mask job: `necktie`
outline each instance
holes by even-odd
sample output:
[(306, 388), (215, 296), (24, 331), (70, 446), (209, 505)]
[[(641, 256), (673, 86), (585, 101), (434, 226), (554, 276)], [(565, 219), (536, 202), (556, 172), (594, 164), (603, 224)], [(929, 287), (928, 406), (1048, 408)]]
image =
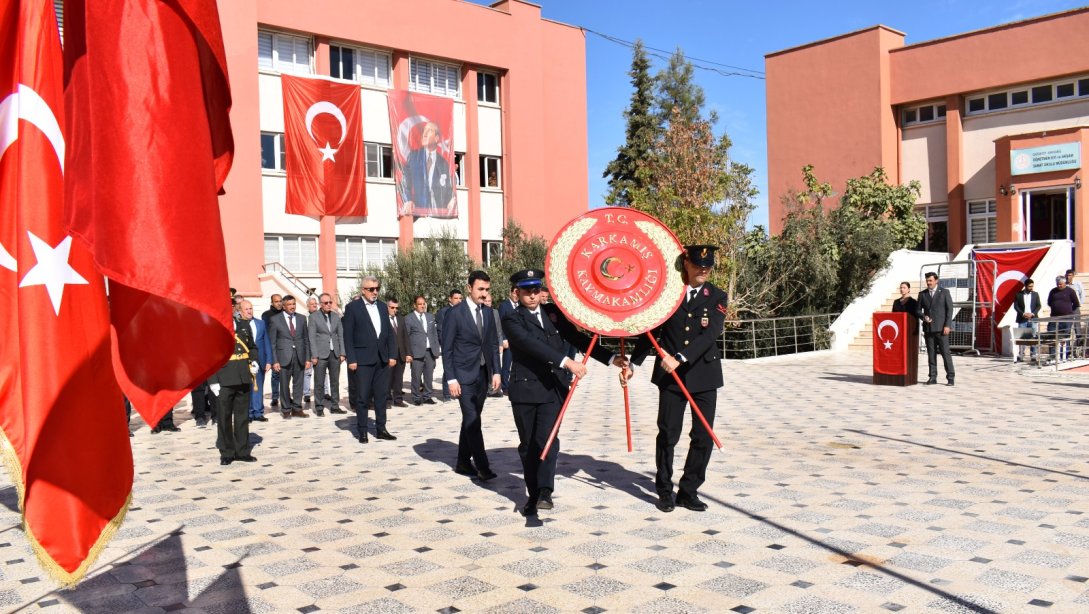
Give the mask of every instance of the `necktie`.
[(396, 317), (394, 316), (390, 316), (390, 321), (393, 329), (395, 333), (397, 329), (397, 324)]
[(543, 320), (541, 319), (540, 310), (532, 312), (530, 313), (533, 315), (536, 322), (542, 329), (544, 328), (543, 324)]
[(331, 333), (331, 321), (329, 313), (325, 313), (324, 315), (327, 325)]
[(426, 323), (426, 319), (422, 313), (421, 312), (418, 316), (422, 329), (425, 334), (427, 333)]
[(484, 330), (482, 310), (481, 306), (477, 304), (476, 321), (482, 342), (481, 345), (480, 366), (484, 366), (486, 362), (483, 351), (483, 344)]
[(687, 302), (691, 302), (694, 298), (697, 292), (697, 288), (693, 288), (689, 291), (687, 299), (686, 303)]
[(288, 316), (289, 331), (292, 337), (296, 336), (295, 335), (295, 324), (294, 317), (291, 315)]

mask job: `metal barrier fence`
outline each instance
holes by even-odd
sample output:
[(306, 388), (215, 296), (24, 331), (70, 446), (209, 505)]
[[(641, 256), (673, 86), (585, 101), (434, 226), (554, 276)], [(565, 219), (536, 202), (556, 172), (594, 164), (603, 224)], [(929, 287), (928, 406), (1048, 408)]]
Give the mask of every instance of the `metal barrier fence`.
[(1033, 362), (1039, 367), (1050, 365), (1057, 370), (1060, 364), (1072, 361), (1086, 360), (1089, 355), (1089, 315), (1079, 315), (1039, 318), (1030, 333), (1015, 336), (1014, 348), (1015, 356), (1023, 354), (1026, 360)]

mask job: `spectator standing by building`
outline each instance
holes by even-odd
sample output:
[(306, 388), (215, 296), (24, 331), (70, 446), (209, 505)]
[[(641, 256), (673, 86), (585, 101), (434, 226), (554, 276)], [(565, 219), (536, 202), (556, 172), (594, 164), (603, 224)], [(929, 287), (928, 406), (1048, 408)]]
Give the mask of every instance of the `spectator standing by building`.
[[(283, 303), (281, 294), (273, 294), (270, 298), (270, 308), (263, 313), (261, 318), (265, 325), (266, 331), (268, 331), (272, 317), (283, 312)], [(277, 407), (279, 402), (279, 372), (272, 369), (270, 379), (270, 407)]]
[(309, 343), (317, 386), (315, 398), (315, 412), (319, 417), (324, 415), (325, 407), (332, 413), (341, 414), (347, 413), (339, 407), (339, 387), (340, 365), (346, 361), (342, 321), (340, 314), (333, 310), (334, 302), (330, 294), (322, 293), (319, 297), (320, 309), (310, 315), (308, 325)]
[(1051, 290), (1047, 301), (1052, 319), (1049, 323), (1048, 330), (1053, 336), (1056, 342), (1056, 360), (1061, 363), (1067, 360), (1068, 343), (1073, 322), (1073, 318), (1078, 312), (1081, 304), (1074, 289), (1067, 285), (1067, 276), (1062, 276), (1055, 277), (1056, 287)]

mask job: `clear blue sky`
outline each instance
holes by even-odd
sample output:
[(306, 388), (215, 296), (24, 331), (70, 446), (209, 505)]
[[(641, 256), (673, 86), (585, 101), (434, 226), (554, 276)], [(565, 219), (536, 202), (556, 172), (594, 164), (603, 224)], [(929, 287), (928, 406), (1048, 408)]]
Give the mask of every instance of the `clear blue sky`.
[[(766, 0), (762, 2), (723, 0), (539, 0), (544, 18), (578, 26), (627, 40), (642, 39), (646, 46), (670, 51), (680, 46), (688, 56), (760, 71), (764, 70), (764, 54), (879, 24), (905, 32), (909, 44), (1083, 6), (1087, 0), (917, 0), (905, 3), (868, 0)], [(589, 200), (591, 208), (602, 205), (607, 186), (601, 173), (625, 138), (623, 113), (632, 92), (629, 81), (631, 49), (586, 33), (589, 136)], [(767, 225), (767, 165), (764, 81), (741, 77), (725, 77), (711, 72), (696, 70), (696, 80), (705, 90), (707, 107), (719, 113), (718, 131), (725, 131), (733, 141), (732, 157), (753, 167), (760, 194), (750, 224)], [(654, 73), (665, 63), (652, 57)]]

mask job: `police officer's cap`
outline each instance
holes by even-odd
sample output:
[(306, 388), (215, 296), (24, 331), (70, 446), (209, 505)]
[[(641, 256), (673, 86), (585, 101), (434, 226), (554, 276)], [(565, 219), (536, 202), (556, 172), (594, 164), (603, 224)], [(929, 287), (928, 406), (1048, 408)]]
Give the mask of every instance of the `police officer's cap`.
[(698, 267), (713, 267), (715, 263), (715, 251), (719, 248), (711, 245), (690, 245), (684, 247), (688, 260)]
[(543, 283), (544, 272), (536, 269), (526, 269), (514, 273), (510, 278), (510, 282), (513, 287), (526, 289), (527, 288), (541, 287)]

